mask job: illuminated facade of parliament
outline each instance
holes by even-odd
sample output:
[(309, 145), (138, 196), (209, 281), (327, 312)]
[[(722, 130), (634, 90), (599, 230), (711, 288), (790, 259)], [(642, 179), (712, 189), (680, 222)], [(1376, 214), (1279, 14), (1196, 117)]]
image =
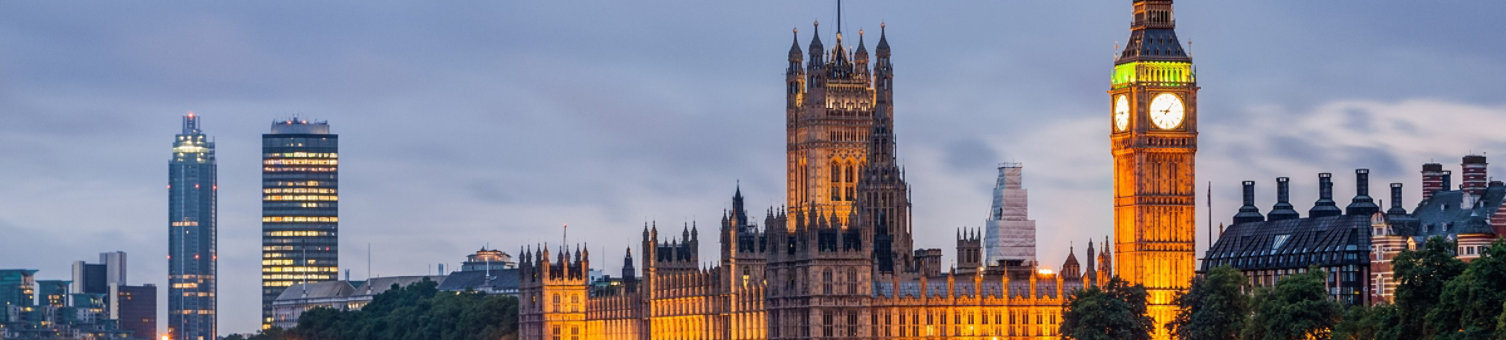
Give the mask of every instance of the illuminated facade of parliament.
[[(1189, 60), (1170, 31), (1170, 0), (1136, 0), (1132, 40), (1117, 63), (1111, 95), (1116, 101), (1111, 138), (1116, 167), (1115, 242), (1089, 243), (1084, 265), (1071, 253), (1056, 272), (1036, 267), (1036, 263), (987, 258), (982, 230), (959, 231), (955, 267), (944, 269), (940, 248), (916, 249), (913, 243), (908, 185), (897, 159), (894, 133), (891, 50), (882, 30), (871, 60), (860, 31), (855, 50), (845, 48), (840, 30), (831, 48), (824, 46), (817, 31), (804, 53), (796, 40), (790, 48), (786, 77), (787, 113), (787, 206), (767, 209), (760, 224), (746, 211), (741, 190), (736, 192), (715, 236), (720, 247), (720, 262), (708, 268), (701, 265), (699, 230), (688, 225), (675, 236), (661, 235), (656, 225), (644, 225), (638, 251), (628, 250), (619, 279), (590, 281), (590, 254), (582, 247), (531, 247), (523, 250), (520, 262), (520, 339), (898, 339), (921, 338), (976, 339), (1058, 339), (1064, 297), (1081, 288), (1101, 284), (1117, 273), (1150, 289), (1152, 314), (1165, 312), (1163, 298), (1184, 287), (1191, 278), (1192, 189), (1192, 154), (1195, 150), (1195, 92)], [(1162, 78), (1186, 67), (1185, 82), (1168, 82)]]

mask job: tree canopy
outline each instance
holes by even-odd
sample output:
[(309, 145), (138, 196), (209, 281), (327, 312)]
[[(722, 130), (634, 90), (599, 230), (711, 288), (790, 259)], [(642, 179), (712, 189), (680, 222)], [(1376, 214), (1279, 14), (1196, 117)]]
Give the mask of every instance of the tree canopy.
[(518, 320), (518, 306), (515, 296), (487, 295), (475, 292), (443, 292), (436, 289), (437, 283), (426, 280), (404, 287), (396, 286), (374, 297), (372, 301), (359, 310), (345, 311), (328, 308), (315, 308), (302, 313), (297, 326), (286, 331), (274, 328), (245, 339), (252, 340), (332, 340), (355, 339), (390, 340), (449, 339), (515, 339)]
[(1152, 320), (1146, 313), (1147, 294), (1142, 285), (1131, 285), (1115, 276), (1104, 288), (1092, 287), (1074, 292), (1067, 300), (1060, 327), (1060, 332), (1065, 338), (1084, 340), (1108, 340), (1112, 339), (1135, 340), (1149, 340), (1154, 326)]
[(1250, 312), (1250, 299), (1246, 292), (1249, 282), (1242, 273), (1233, 267), (1221, 266), (1209, 270), (1205, 276), (1195, 278), (1188, 292), (1178, 295), (1175, 301), (1179, 308), (1176, 318), (1165, 326), (1175, 338), (1187, 340), (1229, 340), (1238, 339)]
[(1285, 277), (1278, 281), (1274, 288), (1264, 288), (1257, 291), (1254, 297), (1254, 314), (1244, 332), (1244, 339), (1284, 340), (1303, 339), (1328, 339), (1332, 332), (1334, 325), (1340, 321), (1343, 310), (1339, 303), (1330, 298), (1325, 287), (1325, 272), (1313, 267), (1306, 272)]

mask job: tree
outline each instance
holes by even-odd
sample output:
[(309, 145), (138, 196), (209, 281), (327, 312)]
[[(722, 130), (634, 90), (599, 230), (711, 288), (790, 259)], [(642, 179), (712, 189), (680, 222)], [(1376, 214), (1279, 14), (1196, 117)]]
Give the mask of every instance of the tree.
[(1371, 339), (1386, 340), (1392, 340), (1401, 339), (1396, 332), (1398, 328), (1393, 326), (1400, 322), (1397, 309), (1395, 305), (1388, 304), (1376, 306), (1353, 306), (1346, 311), (1342, 320), (1334, 326), (1333, 339), (1338, 340), (1367, 340)]
[(1186, 340), (1222, 339), (1238, 339), (1250, 312), (1250, 301), (1245, 292), (1248, 282), (1245, 276), (1237, 269), (1227, 266), (1221, 266), (1209, 270), (1205, 276), (1194, 279), (1188, 292), (1178, 295), (1175, 300), (1180, 309), (1175, 318), (1165, 326), (1175, 338)]
[(378, 340), (437, 339), (515, 339), (518, 319), (516, 298), (508, 296), (490, 296), (475, 292), (442, 292), (437, 290), (437, 284), (428, 279), (405, 287), (396, 286), (374, 297), (372, 301), (358, 311), (342, 311), (325, 308), (314, 308), (300, 315), (298, 326), (288, 332), (290, 338), (315, 340), (338, 339), (374, 339)]
[(1438, 302), (1447, 282), (1464, 272), (1465, 264), (1456, 257), (1455, 243), (1436, 236), (1427, 240), (1419, 250), (1403, 250), (1392, 261), (1395, 279), (1398, 283), (1394, 299), (1400, 321), (1390, 326), (1398, 328), (1395, 332), (1403, 339), (1419, 339), (1431, 336), (1424, 327), (1426, 316)]
[(1464, 272), (1446, 283), (1439, 297), (1438, 304), (1427, 314), (1426, 329), (1438, 339), (1479, 339), (1492, 337), (1497, 330), (1497, 320), (1502, 313), (1502, 304), (1506, 299), (1506, 243), (1496, 241), (1482, 251), (1481, 256), (1470, 262)]
[(1131, 285), (1115, 276), (1104, 288), (1092, 287), (1076, 291), (1068, 297), (1060, 326), (1060, 332), (1065, 338), (1084, 340), (1116, 339), (1133, 340), (1149, 340), (1154, 326), (1152, 320), (1146, 313), (1147, 293), (1142, 285)]
[(1244, 333), (1244, 339), (1286, 340), (1295, 339), (1329, 339), (1334, 325), (1341, 319), (1342, 307), (1328, 296), (1324, 283), (1325, 272), (1311, 266), (1308, 271), (1300, 274), (1291, 275), (1281, 279), (1274, 288), (1259, 289), (1255, 296), (1254, 314)]

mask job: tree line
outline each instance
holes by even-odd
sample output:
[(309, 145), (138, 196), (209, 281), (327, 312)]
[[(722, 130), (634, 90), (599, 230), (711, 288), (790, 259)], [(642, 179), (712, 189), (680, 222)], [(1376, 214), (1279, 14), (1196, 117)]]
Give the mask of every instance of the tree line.
[(456, 292), (439, 291), (435, 282), (425, 279), (404, 287), (395, 285), (390, 289), (373, 297), (372, 301), (358, 310), (345, 311), (322, 307), (305, 311), (299, 318), (297, 326), (291, 329), (272, 328), (253, 335), (230, 335), (224, 340), (328, 340), (351, 339), (395, 340), (460, 339), (515, 339), (518, 321), (518, 303), (515, 296), (487, 295), (472, 291)]
[(1506, 339), (1506, 245), (1506, 241), (1498, 240), (1482, 251), (1479, 257), (1465, 263), (1457, 258), (1455, 242), (1434, 236), (1419, 249), (1401, 251), (1392, 263), (1397, 286), (1393, 303), (1345, 307), (1329, 295), (1325, 283), (1325, 272), (1313, 266), (1303, 273), (1283, 277), (1272, 287), (1252, 287), (1248, 279), (1238, 270), (1228, 266), (1213, 268), (1194, 280), (1189, 290), (1175, 299), (1179, 312), (1172, 321), (1164, 325), (1155, 325), (1146, 314), (1146, 290), (1141, 286), (1128, 284), (1116, 277), (1103, 287), (1091, 287), (1074, 292), (1065, 303), (1061, 333), (1065, 338), (1087, 340), (1112, 339), (1149, 340), (1154, 327), (1164, 327), (1176, 339), (1195, 340), (1384, 339)]

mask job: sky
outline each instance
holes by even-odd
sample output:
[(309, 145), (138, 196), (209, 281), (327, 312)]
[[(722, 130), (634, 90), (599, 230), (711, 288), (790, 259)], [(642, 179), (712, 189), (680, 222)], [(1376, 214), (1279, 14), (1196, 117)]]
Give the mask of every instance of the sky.
[[(130, 283), (159, 286), (159, 327), (165, 328), (167, 161), (183, 114), (194, 111), (219, 148), (220, 333), (251, 332), (259, 318), (259, 137), (276, 120), (294, 117), (328, 121), (341, 138), (341, 264), (354, 277), (423, 274), (487, 245), (514, 253), (525, 244), (584, 243), (607, 272), (615, 272), (647, 221), (669, 230), (695, 221), (712, 234), (739, 182), (754, 215), (783, 202), (783, 73), (794, 27), (803, 50), (818, 19), (822, 41), (832, 44), (837, 14), (832, 1), (275, 1), (110, 2), (0, 1), (0, 208), (0, 268), (39, 268), (39, 279), (69, 279), (71, 262), (118, 249), (129, 253)], [(1454, 170), (1465, 153), (1506, 154), (1506, 57), (1506, 2), (1341, 1), (1182, 1), (1176, 7), (1178, 35), (1194, 56), (1199, 78), (1198, 227), (1227, 222), (1239, 206), (1239, 181), (1255, 179), (1262, 212), (1274, 202), (1274, 177), (1292, 176), (1292, 201), (1303, 214), (1316, 197), (1316, 172), (1335, 172), (1335, 196), (1342, 206), (1354, 192), (1353, 168), (1372, 169), (1371, 191), (1384, 200), (1386, 183), (1404, 182), (1408, 209), (1417, 204), (1420, 163), (1437, 161)], [(1043, 266), (1057, 267), (1069, 252), (1108, 235), (1112, 221), (1108, 83), (1116, 47), (1129, 37), (1130, 1), (867, 1), (846, 3), (841, 26), (849, 40), (861, 29), (871, 47), (882, 22), (894, 51), (896, 134), (911, 190), (917, 247), (942, 247), (949, 263), (956, 228), (982, 226), (999, 162), (1022, 162)], [(714, 242), (701, 248), (703, 262), (717, 260)], [(1197, 248), (1207, 248), (1208, 234), (1200, 228)], [(1211, 182), (1212, 210), (1204, 199)]]

